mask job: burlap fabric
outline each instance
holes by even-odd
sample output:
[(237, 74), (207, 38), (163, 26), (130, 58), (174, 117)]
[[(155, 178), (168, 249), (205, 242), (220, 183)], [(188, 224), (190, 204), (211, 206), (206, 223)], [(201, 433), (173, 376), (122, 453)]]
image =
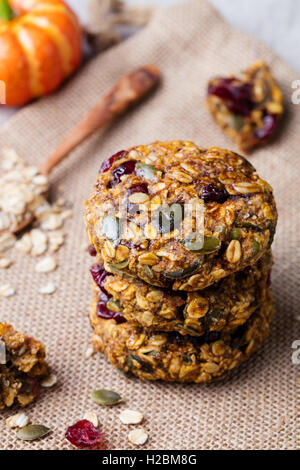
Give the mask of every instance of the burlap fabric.
[[(51, 177), (53, 192), (59, 183), (65, 185), (66, 197), (74, 203), (75, 216), (67, 222), (68, 235), (67, 242), (59, 254), (60, 266), (56, 272), (48, 275), (35, 273), (32, 258), (19, 256), (10, 270), (1, 273), (1, 281), (16, 284), (17, 296), (1, 300), (1, 319), (13, 323), (15, 327), (44, 341), (50, 362), (58, 376), (59, 385), (43, 393), (36, 403), (27, 409), (32, 421), (50, 426), (54, 432), (40, 442), (24, 443), (4, 426), (5, 412), (1, 420), (1, 449), (70, 449), (63, 433), (68, 425), (81, 418), (87, 409), (96, 409), (111, 449), (131, 449), (127, 439), (128, 428), (119, 421), (118, 414), (124, 406), (142, 411), (146, 417), (144, 425), (149, 433), (147, 449), (297, 449), (300, 444), (299, 421), (296, 414), (299, 401), (299, 366), (292, 364), (292, 341), (300, 339), (299, 322), (294, 319), (298, 313), (300, 267), (299, 184), (300, 108), (291, 104), (291, 81), (297, 78), (294, 72), (268, 49), (242, 33), (232, 30), (204, 0), (195, 0), (190, 3), (156, 11), (150, 25), (135, 36), (95, 59), (81, 70), (73, 80), (58, 93), (19, 112), (0, 132), (0, 146), (12, 146), (31, 163), (40, 163), (118, 77), (141, 64), (154, 63), (161, 68), (164, 78), (162, 85), (156, 94), (109, 129), (93, 137), (73, 154)], [(206, 82), (212, 75), (242, 70), (259, 57), (270, 64), (285, 93), (288, 114), (283, 130), (275, 142), (254, 153), (249, 159), (274, 188), (279, 210), (279, 224), (274, 245), (275, 262), (273, 282), (277, 313), (269, 339), (259, 353), (224, 382), (207, 386), (148, 383), (124, 377), (113, 369), (100, 354), (86, 361), (84, 357), (91, 334), (87, 313), (92, 295), (88, 270), (91, 259), (80, 249), (85, 237), (83, 221), (83, 202), (89, 195), (102, 159), (123, 148), (157, 139), (190, 139), (202, 146), (217, 145), (235, 149), (213, 123), (204, 108)], [(126, 398), (126, 404), (116, 408), (101, 408), (91, 402), (91, 390), (101, 387), (114, 389)], [(50, 279), (60, 286), (54, 296), (41, 296), (36, 290)]]

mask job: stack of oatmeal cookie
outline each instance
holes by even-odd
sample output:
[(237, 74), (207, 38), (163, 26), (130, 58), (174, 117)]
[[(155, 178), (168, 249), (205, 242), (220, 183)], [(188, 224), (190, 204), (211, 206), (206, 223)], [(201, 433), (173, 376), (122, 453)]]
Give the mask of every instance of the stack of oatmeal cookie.
[(259, 177), (252, 165), (242, 157), (233, 152), (214, 147), (205, 150), (186, 140), (154, 143), (119, 152), (103, 162), (92, 196), (86, 204), (86, 224), (91, 245), (90, 253), (96, 260), (91, 269), (94, 293), (90, 316), (93, 329), (93, 343), (96, 350), (103, 351), (114, 365), (143, 379), (202, 383), (222, 378), (256, 351), (268, 334), (273, 311), (269, 282), (272, 262), (271, 247), (276, 226), (277, 214), (271, 187)]

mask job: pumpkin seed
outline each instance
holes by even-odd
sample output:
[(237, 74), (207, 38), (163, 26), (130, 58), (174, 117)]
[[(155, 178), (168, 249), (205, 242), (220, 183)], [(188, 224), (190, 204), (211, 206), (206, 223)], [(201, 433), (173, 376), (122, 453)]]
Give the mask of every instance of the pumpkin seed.
[(206, 254), (211, 253), (219, 249), (220, 246), (219, 239), (215, 237), (208, 236), (204, 236), (204, 239), (203, 237), (199, 240), (195, 239), (195, 240), (188, 238), (183, 241), (184, 246), (190, 251), (192, 251), (198, 253)]
[(106, 238), (115, 242), (119, 239), (120, 233), (120, 221), (115, 215), (111, 214), (107, 214), (103, 217), (102, 224), (102, 231)]
[(43, 425), (27, 425), (19, 430), (17, 434), (18, 438), (26, 441), (30, 441), (38, 439), (46, 435), (51, 432), (51, 429)]
[(254, 224), (247, 222), (243, 222), (240, 226), (241, 228), (245, 228), (255, 231), (259, 233), (263, 233), (265, 231), (262, 228)]
[(151, 268), (147, 265), (145, 265), (143, 269), (144, 274), (145, 274), (148, 279), (152, 279), (153, 277), (153, 272)]
[(143, 428), (138, 428), (140, 429), (135, 429), (129, 432), (128, 437), (128, 439), (132, 444), (137, 445), (141, 445), (145, 444), (148, 439), (148, 435)]
[(253, 249), (254, 255), (257, 255), (259, 253), (260, 249), (260, 244), (257, 240), (253, 240)]
[(238, 131), (241, 130), (245, 123), (245, 122), (242, 116), (235, 114), (231, 114), (230, 119), (229, 126), (234, 129)]
[(128, 273), (126, 273), (120, 269), (116, 268), (113, 264), (108, 264), (110, 271), (114, 274), (122, 276), (125, 278), (134, 278), (134, 276)]
[(166, 272), (165, 275), (167, 278), (174, 279), (181, 279), (191, 274), (195, 271), (197, 270), (200, 265), (200, 263), (198, 262), (194, 262), (193, 264), (186, 268), (184, 268), (178, 271), (170, 272)]
[(239, 240), (241, 237), (241, 232), (239, 228), (235, 227), (232, 230), (232, 239), (237, 240)]
[(135, 168), (136, 174), (137, 176), (147, 180), (154, 181), (158, 180), (157, 179), (157, 170), (151, 165), (142, 163), (138, 162), (140, 163), (137, 163)]
[(128, 355), (126, 359), (126, 364), (129, 368), (133, 369), (137, 367), (136, 366), (134, 363), (135, 360), (141, 367), (145, 372), (152, 372), (153, 370), (152, 366), (149, 364), (143, 361), (139, 356), (135, 355)]
[(184, 218), (184, 214), (183, 205), (176, 203), (171, 204), (173, 205), (163, 205), (157, 213), (154, 222), (154, 224), (161, 234), (168, 233), (179, 227)]
[(203, 247), (201, 252), (204, 253), (210, 253), (215, 251), (219, 249), (220, 245), (219, 239), (215, 237), (209, 236), (205, 236), (204, 238), (204, 242)]
[(118, 301), (116, 301), (112, 299), (110, 299), (107, 303), (107, 308), (112, 311), (115, 312), (119, 312), (124, 309), (123, 308)]
[(116, 269), (123, 269), (128, 266), (129, 262), (129, 260), (125, 260), (125, 261), (117, 263), (111, 263), (110, 266)]
[(199, 332), (197, 330), (187, 326), (186, 326), (178, 323), (174, 326), (180, 327), (179, 328), (193, 336), (195, 336), (199, 335)]
[(92, 398), (95, 403), (102, 405), (108, 406), (117, 404), (123, 401), (123, 398), (117, 393), (113, 391), (105, 389), (99, 389), (101, 390), (96, 390), (92, 392)]
[(13, 12), (8, 1), (9, 0), (1, 0), (0, 5), (0, 18), (5, 21), (9, 21), (12, 20), (13, 16)]

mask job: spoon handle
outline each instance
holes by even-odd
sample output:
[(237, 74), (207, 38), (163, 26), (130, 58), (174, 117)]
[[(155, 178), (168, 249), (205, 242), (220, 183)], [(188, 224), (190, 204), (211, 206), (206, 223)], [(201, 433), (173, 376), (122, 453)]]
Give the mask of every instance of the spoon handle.
[(104, 95), (101, 100), (75, 128), (71, 132), (62, 142), (53, 154), (49, 156), (39, 169), (42, 174), (49, 175), (52, 169), (62, 161), (73, 150), (95, 131), (100, 129), (122, 114), (144, 97), (158, 84), (160, 77), (160, 71), (153, 65), (146, 65), (122, 77), (107, 94)]

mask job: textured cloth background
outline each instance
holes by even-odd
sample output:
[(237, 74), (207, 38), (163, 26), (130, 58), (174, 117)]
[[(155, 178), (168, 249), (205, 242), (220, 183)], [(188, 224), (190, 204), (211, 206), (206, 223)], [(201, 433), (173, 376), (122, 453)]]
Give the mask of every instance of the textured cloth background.
[[(64, 438), (65, 429), (90, 409), (96, 410), (112, 450), (132, 448), (127, 439), (128, 428), (118, 420), (120, 409), (127, 407), (143, 411), (149, 439), (144, 447), (150, 449), (294, 449), (300, 446), (299, 419), (299, 365), (292, 365), (292, 341), (300, 339), (299, 322), (295, 318), (298, 313), (300, 268), (299, 180), (300, 108), (291, 104), (291, 81), (296, 78), (294, 72), (264, 46), (243, 34), (232, 30), (205, 1), (195, 0), (187, 4), (172, 7), (167, 11), (157, 11), (150, 25), (137, 35), (92, 61), (60, 92), (21, 111), (0, 131), (0, 146), (12, 146), (31, 163), (38, 164), (52, 151), (66, 134), (121, 75), (142, 64), (154, 63), (161, 68), (164, 79), (162, 85), (153, 96), (109, 129), (96, 135), (78, 149), (51, 177), (53, 191), (60, 183), (65, 186), (66, 196), (74, 205), (74, 217), (67, 222), (68, 237), (66, 243), (59, 253), (59, 267), (54, 274), (36, 274), (33, 259), (18, 255), (12, 268), (1, 272), (1, 283), (10, 282), (16, 285), (17, 293), (13, 298), (1, 299), (1, 319), (11, 323), (17, 328), (42, 340), (46, 345), (49, 361), (58, 376), (59, 384), (43, 394), (27, 411), (33, 422), (48, 425), (54, 432), (41, 441), (26, 443), (15, 438), (15, 433), (4, 426), (4, 419), (11, 413), (4, 413), (0, 423), (0, 447), (7, 449), (67, 449), (71, 447)], [(270, 64), (285, 93), (288, 112), (282, 131), (273, 143), (253, 154), (250, 159), (262, 177), (268, 180), (274, 188), (279, 210), (279, 224), (274, 245), (275, 262), (273, 282), (277, 313), (269, 339), (259, 353), (224, 382), (205, 386), (144, 383), (136, 379), (124, 377), (112, 368), (100, 354), (84, 360), (91, 333), (88, 318), (88, 307), (92, 296), (88, 269), (92, 259), (80, 248), (85, 239), (83, 220), (83, 200), (89, 196), (102, 160), (122, 148), (159, 139), (190, 139), (202, 146), (216, 145), (236, 149), (212, 122), (204, 107), (206, 83), (212, 75), (238, 72), (260, 57)], [(114, 389), (127, 399), (125, 404), (111, 408), (97, 407), (90, 398), (91, 390), (102, 387)], [(52, 279), (59, 287), (53, 296), (44, 296), (38, 293), (38, 287)]]

